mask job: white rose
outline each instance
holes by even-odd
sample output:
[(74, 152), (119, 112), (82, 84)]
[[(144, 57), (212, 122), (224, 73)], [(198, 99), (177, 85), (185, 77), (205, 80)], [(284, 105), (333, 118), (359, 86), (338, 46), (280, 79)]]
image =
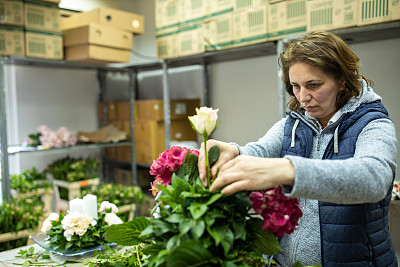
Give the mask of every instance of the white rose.
[(107, 222), (109, 227), (112, 225), (117, 224), (121, 224), (124, 222), (114, 213), (107, 213), (105, 216), (105, 222)]
[(116, 205), (107, 201), (103, 201), (101, 204), (99, 209), (98, 212), (102, 212), (106, 210), (107, 209), (111, 208), (113, 213), (118, 213), (118, 209)]
[(48, 217), (43, 223), (41, 230), (41, 231), (46, 233), (46, 232), (50, 230), (52, 226), (52, 221), (55, 221), (59, 219), (59, 214), (55, 213), (51, 213)]

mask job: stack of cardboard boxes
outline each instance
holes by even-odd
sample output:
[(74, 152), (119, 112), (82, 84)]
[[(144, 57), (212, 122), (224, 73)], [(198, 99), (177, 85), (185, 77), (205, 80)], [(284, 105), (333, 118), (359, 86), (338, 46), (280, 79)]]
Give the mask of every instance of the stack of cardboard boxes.
[(60, 25), (60, 14), (58, 6), (59, 0), (44, 0), (40, 1), (24, 0), (0, 0), (0, 54), (5, 55), (22, 56), (52, 59), (63, 59), (63, 54), (62, 37)]
[(195, 1), (175, 0), (156, 0), (156, 38), (157, 54), (159, 58), (169, 58), (178, 57), (234, 47), (247, 45), (255, 43), (280, 39), (293, 35), (315, 30), (330, 30), (348, 27), (360, 26), (373, 23), (377, 23), (400, 19), (400, 4), (396, 1), (360, 0), (218, 0), (199, 0)]
[(65, 55), (65, 59), (73, 61), (81, 61), (93, 63), (116, 63), (129, 62), (133, 43), (133, 34), (142, 34), (144, 31), (144, 19), (142, 15), (109, 8), (97, 8), (92, 10), (72, 15), (61, 20), (61, 27), (64, 37)]
[[(165, 150), (165, 144), (164, 109), (163, 100), (135, 100), (134, 139), (136, 163), (145, 166), (150, 166), (160, 153)], [(197, 141), (197, 135), (191, 126), (188, 117), (196, 114), (195, 109), (200, 106), (200, 99), (187, 99), (183, 100), (170, 100), (171, 131), (171, 141)], [(125, 131), (130, 137), (130, 124), (129, 101), (111, 101), (107, 103), (108, 109), (107, 119), (109, 124), (112, 124), (119, 129)], [(131, 148), (128, 146), (121, 146), (107, 149), (107, 156), (120, 161), (131, 162)], [(99, 117), (103, 118), (101, 104), (100, 102), (99, 107), (100, 112)]]

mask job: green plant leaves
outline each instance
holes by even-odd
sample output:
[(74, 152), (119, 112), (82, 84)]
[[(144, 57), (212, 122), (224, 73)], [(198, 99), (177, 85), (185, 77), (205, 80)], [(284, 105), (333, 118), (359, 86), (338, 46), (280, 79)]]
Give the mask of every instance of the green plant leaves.
[(207, 204), (202, 204), (194, 202), (189, 207), (190, 212), (192, 216), (195, 220), (199, 219), (200, 217), (204, 215), (208, 208)]
[(207, 266), (207, 264), (213, 256), (199, 241), (193, 240), (184, 241), (180, 246), (175, 248), (168, 256), (167, 261), (167, 267), (178, 267), (201, 266)]
[(214, 145), (216, 146), (211, 147), (208, 154), (209, 158), (209, 163), (211, 167), (218, 159), (220, 154), (220, 151), (218, 145)]
[(116, 243), (122, 245), (130, 246), (139, 244), (143, 242), (143, 238), (139, 237), (144, 229), (150, 225), (150, 221), (143, 217), (138, 217), (127, 223), (117, 225), (113, 225), (105, 232), (104, 236), (107, 241)]

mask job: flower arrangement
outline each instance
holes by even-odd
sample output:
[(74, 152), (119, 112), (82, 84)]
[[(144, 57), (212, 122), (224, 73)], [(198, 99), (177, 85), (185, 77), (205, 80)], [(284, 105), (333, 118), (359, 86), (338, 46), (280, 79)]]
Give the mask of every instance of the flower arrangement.
[(56, 131), (52, 131), (47, 125), (42, 125), (37, 128), (37, 133), (29, 134), (27, 138), (24, 141), (24, 145), (29, 146), (37, 147), (38, 146), (42, 146), (46, 149), (51, 148), (58, 148), (72, 146), (76, 145), (77, 141), (76, 136), (69, 131), (66, 127), (61, 127)]
[(103, 235), (111, 225), (121, 224), (122, 220), (116, 215), (118, 209), (116, 205), (107, 201), (102, 202), (99, 209), (97, 207), (97, 200), (96, 196), (88, 194), (81, 199), (75, 199), (70, 201), (70, 209), (65, 213), (51, 213), (43, 223), (41, 231), (47, 233), (48, 237), (47, 241), (52, 248), (58, 251), (63, 251), (68, 249), (74, 251), (78, 251), (84, 248), (88, 248), (105, 244), (106, 242), (103, 237)]
[[(285, 233), (293, 232), (302, 213), (297, 199), (289, 199), (284, 196), (280, 187), (258, 192), (240, 192), (230, 195), (223, 195), (220, 191), (212, 192), (200, 182), (197, 165), (198, 159), (198, 151), (179, 147), (172, 147), (159, 155), (152, 165), (150, 173), (155, 176), (155, 181), (151, 185), (151, 191), (156, 198), (157, 204), (155, 208), (154, 217), (138, 217), (127, 223), (110, 227), (105, 234), (105, 238), (110, 242), (115, 242), (121, 245), (136, 245), (140, 244), (141, 252), (147, 255), (146, 265), (151, 266), (262, 266), (266, 264), (274, 264), (273, 258), (265, 259), (262, 255), (275, 255), (281, 251), (278, 239)], [(205, 145), (209, 135), (215, 130), (218, 124), (217, 110), (205, 107), (196, 110), (197, 115), (189, 118), (193, 129), (202, 135)], [(209, 169), (217, 160), (220, 152), (218, 146), (213, 146), (205, 154), (208, 188), (211, 184)]]

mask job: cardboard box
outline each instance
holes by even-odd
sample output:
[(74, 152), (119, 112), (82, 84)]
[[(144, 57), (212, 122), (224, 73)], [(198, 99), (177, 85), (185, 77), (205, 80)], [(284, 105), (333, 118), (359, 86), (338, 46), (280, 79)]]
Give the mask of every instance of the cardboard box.
[(205, 47), (207, 51), (211, 51), (224, 49), (232, 47), (233, 39), (233, 26), (232, 13), (227, 14), (218, 16), (219, 17), (214, 17), (214, 19), (204, 23), (204, 35)]
[[(163, 121), (149, 120), (139, 120), (135, 122), (134, 132), (135, 130), (135, 146), (136, 162), (145, 165), (150, 165), (165, 149), (165, 127)], [(171, 140), (178, 141), (197, 141), (197, 134), (192, 128), (188, 119), (180, 119), (178, 120), (171, 120)]]
[(56, 5), (40, 2), (35, 1), (25, 0), (24, 5), (24, 22), (25, 28), (43, 31), (57, 32), (57, 33), (61, 32), (60, 23), (60, 10)]
[(185, 56), (195, 54), (199, 54), (205, 52), (205, 45), (203, 35), (203, 23), (199, 23), (191, 26), (185, 27), (180, 28), (178, 32), (177, 42), (178, 48), (178, 56)]
[(61, 33), (57, 33), (45, 32), (30, 30), (25, 30), (25, 53), (27, 57), (31, 57), (51, 59), (55, 59), (59, 60), (63, 59), (63, 44), (62, 37)]
[(195, 1), (179, 1), (180, 6), (179, 7), (180, 13), (179, 18), (180, 16), (180, 26), (184, 26), (188, 24), (193, 24), (200, 23), (205, 19), (206, 19), (209, 13), (209, 4), (208, 6), (209, 1), (205, 0), (197, 0)]
[(234, 0), (234, 11), (242, 11), (247, 10), (264, 5), (268, 4), (269, 2), (269, 0)]
[(388, 1), (366, 0), (359, 0), (359, 4), (358, 13), (359, 11), (358, 21), (357, 25), (365, 25), (369, 24), (385, 22), (395, 20), (400, 20), (400, 5), (399, 1)]
[(90, 24), (70, 29), (63, 31), (64, 46), (70, 46), (86, 44), (90, 44), (110, 47), (122, 49), (131, 50), (132, 46), (133, 35), (129, 32), (94, 23), (90, 23)]
[(156, 47), (157, 57), (163, 59), (178, 57), (178, 29), (177, 27), (175, 28), (170, 28), (167, 30), (162, 31), (158, 31), (156, 34)]
[(144, 33), (144, 17), (141, 15), (120, 10), (108, 8), (101, 7), (89, 11), (76, 14), (72, 15), (61, 20), (61, 29), (64, 30), (86, 25), (90, 23), (95, 23), (127, 31), (138, 34)]
[(356, 0), (308, 0), (307, 5), (307, 31), (322, 30), (328, 30), (356, 26), (357, 22), (358, 5), (358, 1)]
[(130, 62), (130, 51), (128, 50), (118, 49), (114, 48), (95, 45), (89, 45), (80, 45), (68, 47), (65, 48), (65, 58), (66, 60), (87, 62), (92, 63), (104, 64), (113, 63), (125, 63)]
[(302, 33), (306, 31), (307, 19), (307, 14), (306, 10), (307, 0), (295, 0), (291, 1), (276, 2), (269, 5), (268, 26), (268, 34), (269, 40), (273, 40), (285, 38), (289, 35), (295, 34)]
[[(162, 99), (158, 99), (154, 100), (139, 100), (135, 101), (136, 108), (135, 110), (136, 114), (138, 120), (153, 120), (160, 121), (164, 120), (164, 103)], [(200, 107), (200, 99), (183, 99), (181, 100), (170, 100), (170, 114), (171, 120), (184, 119), (188, 120), (188, 116), (196, 115), (195, 109)]]
[(23, 17), (24, 19), (23, 5), (23, 1), (21, 0), (16, 0), (12, 1), (0, 1), (0, 25), (3, 24), (8, 25), (23, 26), (24, 24)]
[(156, 0), (155, 3), (155, 16), (156, 32), (161, 31), (179, 26), (180, 20), (180, 1), (178, 0)]
[(8, 26), (0, 26), (0, 55), (5, 55), (24, 56), (25, 54), (25, 47), (24, 32), (23, 28), (14, 27)]
[(233, 15), (233, 27), (234, 31), (233, 36), (233, 46), (241, 46), (266, 41), (268, 38), (268, 4), (267, 4), (253, 9), (239, 12), (235, 12)]
[(209, 13), (208, 18), (209, 16), (212, 20), (213, 18), (213, 17), (231, 13), (234, 11), (235, 1), (236, 0), (212, 0), (214, 1), (209, 1)]
[[(116, 120), (118, 116), (117, 113), (117, 102), (115, 101), (109, 101), (105, 104), (107, 105), (106, 110), (107, 108), (107, 119), (110, 120)], [(99, 102), (98, 105), (98, 116), (101, 121), (103, 118), (103, 107), (102, 102)]]

